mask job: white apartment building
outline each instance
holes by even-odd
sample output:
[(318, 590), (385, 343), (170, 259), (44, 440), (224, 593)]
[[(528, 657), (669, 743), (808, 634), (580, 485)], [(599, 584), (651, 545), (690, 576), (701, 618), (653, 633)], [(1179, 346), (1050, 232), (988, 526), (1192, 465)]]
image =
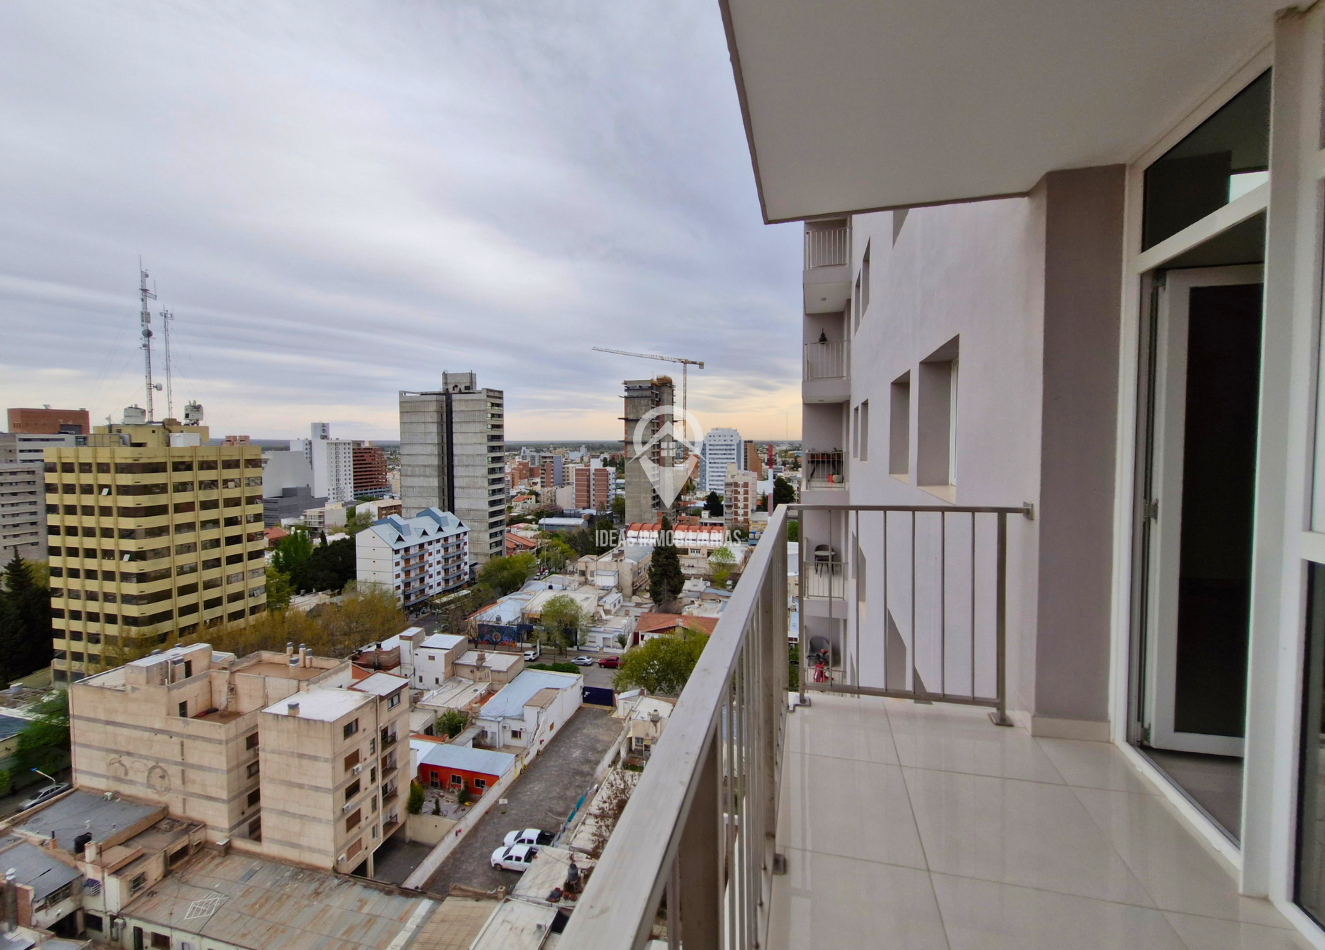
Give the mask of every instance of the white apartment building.
[(408, 519), (393, 514), (356, 534), (357, 575), (358, 581), (380, 584), (394, 590), (402, 606), (408, 609), (433, 597), (464, 585), (469, 577), (468, 528), (454, 515), (436, 508), (429, 508)]
[(0, 563), (8, 563), (15, 552), (27, 560), (45, 560), (47, 556), (44, 473), (43, 463), (39, 462), (0, 463)]
[(310, 427), (311, 438), (306, 440), (291, 440), (290, 447), (292, 452), (303, 452), (312, 472), (312, 494), (317, 497), (325, 498), (328, 503), (350, 504), (354, 501), (353, 456), (353, 442), (349, 440), (339, 440), (330, 438), (330, 423), (312, 423)]
[[(997, 1), (956, 10), (933, 5), (723, 1), (720, 5), (764, 220), (805, 222), (802, 285), (804, 475), (799, 550), (800, 687), (809, 703), (788, 714), (776, 658), (786, 655), (786, 507), (775, 510), (705, 653), (562, 938), (578, 948), (623, 947), (655, 917), (657, 895), (670, 888), (686, 943), (720, 947), (865, 946), (902, 933), (910, 946), (1120, 948), (1325, 947), (1325, 727), (1325, 383), (1321, 371), (1325, 68), (1325, 7), (1244, 0), (1100, 6)], [(726, 729), (735, 692), (745, 741)], [(826, 756), (834, 757), (832, 790), (822, 794)], [(742, 827), (712, 840), (734, 811)], [(678, 740), (682, 716), (696, 738)]]
[(45, 448), (73, 447), (79, 444), (79, 436), (67, 433), (12, 433), (0, 432), (0, 463), (13, 463), (42, 465), (44, 458)]
[(734, 462), (728, 466), (723, 486), (724, 524), (729, 528), (736, 526), (749, 526), (752, 514), (758, 505), (759, 478), (754, 472), (738, 470)]
[(738, 469), (743, 468), (743, 441), (738, 430), (731, 428), (715, 428), (706, 431), (701, 445), (699, 483), (703, 493), (713, 492), (723, 493), (729, 464), (735, 464)]

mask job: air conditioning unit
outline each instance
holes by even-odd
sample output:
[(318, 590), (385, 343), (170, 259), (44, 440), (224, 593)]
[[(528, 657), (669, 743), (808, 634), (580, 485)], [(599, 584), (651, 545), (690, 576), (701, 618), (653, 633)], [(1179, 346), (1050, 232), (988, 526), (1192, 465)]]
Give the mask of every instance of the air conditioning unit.
[(344, 852), (338, 856), (338, 863), (342, 863), (347, 860), (347, 856)]
[(352, 767), (352, 774), (357, 775), (361, 773), (363, 768), (362, 764), (357, 764)]
[(343, 814), (348, 812), (354, 804), (352, 800), (346, 802), (342, 807)]

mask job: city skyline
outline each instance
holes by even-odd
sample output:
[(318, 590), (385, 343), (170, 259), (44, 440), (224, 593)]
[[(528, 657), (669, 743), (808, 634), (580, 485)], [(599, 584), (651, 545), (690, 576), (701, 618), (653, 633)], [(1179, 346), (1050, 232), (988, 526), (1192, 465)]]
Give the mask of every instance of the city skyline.
[(269, 438), (296, 437), (305, 419), (324, 418), (358, 438), (396, 439), (397, 391), (433, 388), (442, 370), (474, 371), (507, 394), (510, 438), (610, 438), (619, 431), (619, 382), (667, 367), (590, 351), (592, 345), (692, 356), (709, 364), (690, 378), (690, 407), (706, 425), (791, 435), (799, 432), (799, 227), (762, 225), (720, 23), (705, 2), (648, 11), (605, 10), (586, 5), (558, 13), (469, 7), (365, 13), (321, 7), (315, 17), (296, 4), (248, 12), (240, 23), (202, 5), (155, 11), (87, 11), (75, 21), (38, 5), (8, 5), (0, 14), (0, 95), (10, 120), (0, 132), (14, 186), (0, 223), (0, 302), (10, 334), (0, 365), (0, 397), (7, 405), (86, 405), (98, 425), (143, 398), (136, 271), (140, 254), (164, 306), (174, 312), (175, 404), (197, 399), (215, 430)]

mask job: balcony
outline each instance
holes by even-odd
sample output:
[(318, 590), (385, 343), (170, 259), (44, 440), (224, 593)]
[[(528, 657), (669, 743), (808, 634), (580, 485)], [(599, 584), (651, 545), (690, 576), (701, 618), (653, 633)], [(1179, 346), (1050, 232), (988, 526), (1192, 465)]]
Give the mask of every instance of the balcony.
[(824, 226), (811, 223), (806, 225), (805, 235), (803, 285), (805, 313), (841, 313), (850, 297), (851, 287), (850, 255), (851, 251), (851, 231), (845, 224)]
[[(786, 507), (777, 508), (562, 936), (568, 945), (589, 950), (636, 950), (657, 939), (672, 947), (793, 948), (888, 946), (915, 948), (1137, 948), (1297, 947), (1287, 923), (1267, 901), (1239, 895), (1230, 869), (1188, 830), (1162, 793), (1112, 743), (1036, 738), (1003, 717), (1007, 523), (1020, 509), (799, 508), (802, 537), (840, 541), (849, 520), (872, 538), (869, 622), (801, 654), (803, 700), (787, 713)], [(801, 616), (807, 646), (832, 623)], [(858, 580), (844, 562), (840, 592), (855, 603)]]
[(817, 342), (804, 345), (802, 399), (804, 403), (836, 403), (850, 401), (850, 342), (844, 340), (835, 342)]
[(805, 477), (804, 488), (808, 490), (842, 490), (847, 488), (842, 450), (835, 450), (830, 452), (810, 452), (805, 454)]

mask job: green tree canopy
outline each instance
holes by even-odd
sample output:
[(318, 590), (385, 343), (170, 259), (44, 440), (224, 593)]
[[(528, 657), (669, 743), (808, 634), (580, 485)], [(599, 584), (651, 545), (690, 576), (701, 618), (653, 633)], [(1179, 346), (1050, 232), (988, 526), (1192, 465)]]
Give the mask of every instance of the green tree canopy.
[(506, 557), (496, 557), (489, 560), (480, 570), (478, 574), (479, 583), (489, 586), (502, 595), (508, 594), (520, 588), (534, 572), (537, 562), (533, 554), (522, 552)]
[(266, 569), (266, 603), (268, 611), (282, 611), (288, 609), (292, 592), (289, 576), (269, 565)]
[(579, 635), (586, 624), (588, 619), (575, 600), (564, 593), (552, 597), (543, 605), (540, 615), (541, 625), (560, 652), (564, 653), (570, 647), (578, 646)]
[(622, 690), (637, 687), (658, 695), (678, 695), (684, 687), (709, 639), (707, 634), (686, 629), (682, 634), (660, 636), (649, 639), (641, 646), (627, 651), (614, 678), (615, 689)]
[(611, 513), (615, 522), (619, 523), (624, 521), (626, 506), (624, 495), (618, 495), (613, 498), (611, 505)]
[(34, 564), (20, 557), (16, 550), (0, 576), (0, 678), (6, 683), (48, 665), (53, 657), (50, 588), (44, 583), (44, 571), (37, 570)]
[(541, 568), (552, 573), (558, 573), (563, 571), (580, 555), (562, 538), (553, 536), (548, 538), (540, 544), (538, 551), (538, 563)]
[(712, 517), (721, 517), (724, 512), (722, 497), (717, 491), (710, 491), (707, 496), (703, 507)]
[(770, 511), (774, 509), (779, 505), (795, 503), (795, 490), (790, 481), (778, 475), (774, 481), (772, 502), (770, 507)]
[(787, 538), (788, 542), (799, 542), (799, 519), (793, 519), (788, 522), (787, 529)]
[(272, 567), (289, 578), (291, 587), (294, 591), (303, 592), (309, 590), (308, 581), (308, 567), (313, 551), (312, 541), (307, 531), (302, 528), (296, 528), (279, 542), (272, 560)]
[(325, 540), (314, 549), (307, 563), (307, 591), (340, 591), (357, 576), (357, 554), (356, 541), (352, 538), (343, 538), (328, 544)]
[[(654, 546), (648, 571), (650, 596), (658, 610), (666, 610), (673, 605), (682, 592), (685, 580), (680, 567), (679, 553), (673, 543), (660, 544)], [(660, 540), (672, 541), (672, 527), (669, 519), (665, 516), (661, 519)]]
[(41, 700), (34, 708), (35, 716), (29, 725), (19, 733), (16, 744), (15, 761), (21, 770), (37, 769), (50, 775), (69, 764), (70, 736), (68, 693), (64, 690), (57, 690)]

